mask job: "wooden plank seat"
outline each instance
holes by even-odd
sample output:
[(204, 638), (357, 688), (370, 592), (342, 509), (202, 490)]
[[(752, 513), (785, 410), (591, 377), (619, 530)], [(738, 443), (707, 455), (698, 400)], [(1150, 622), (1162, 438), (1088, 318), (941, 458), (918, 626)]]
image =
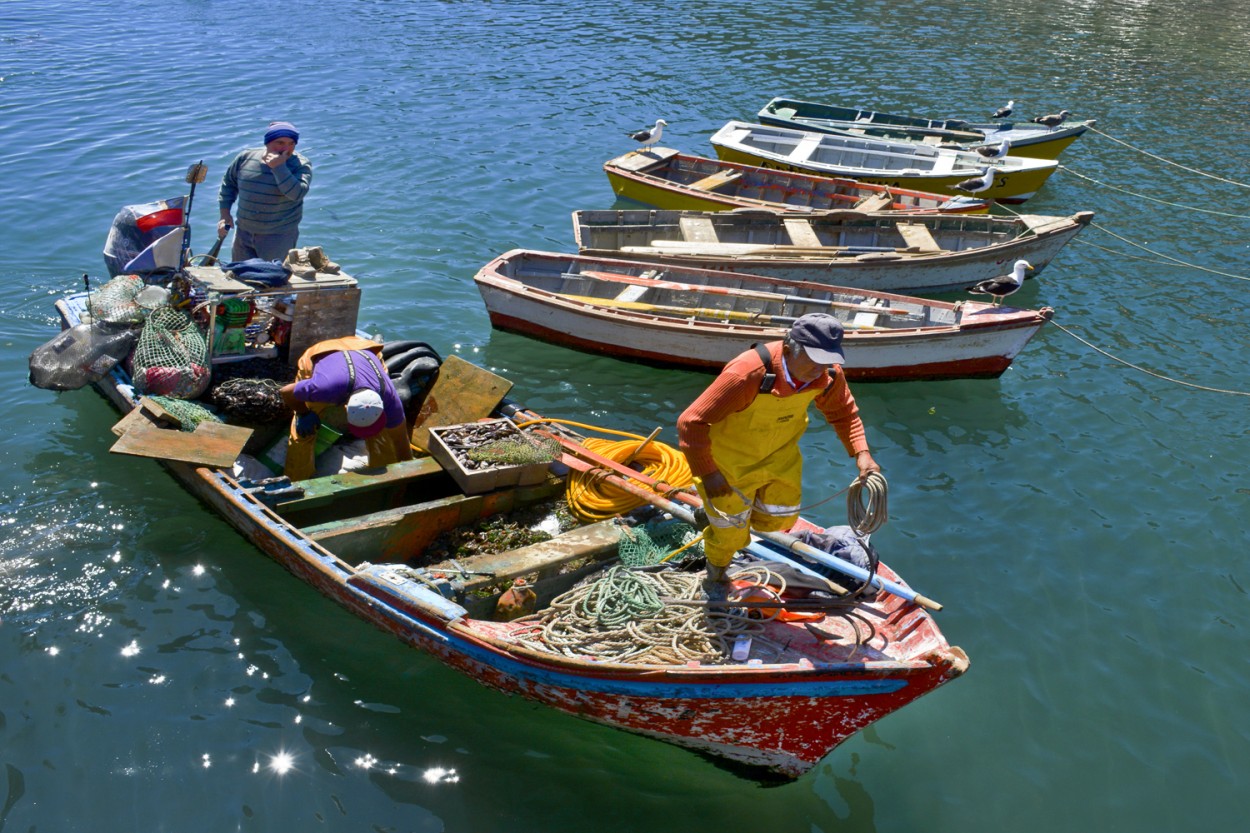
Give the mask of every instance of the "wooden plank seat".
[(817, 248), (822, 247), (822, 243), (808, 219), (800, 217), (783, 217), (783, 223), (793, 246)]
[(478, 495), (465, 495), (452, 483), (451, 488), (428, 500), (373, 512), (317, 522), (301, 527), (303, 533), (350, 563), (367, 561), (379, 563), (404, 561), (416, 553), (424, 552), (440, 534), (460, 526), (471, 524), (484, 517), (511, 512), (523, 506), (554, 498), (564, 493), (564, 482), (549, 476), (543, 483), (495, 490)]
[(920, 252), (941, 252), (941, 248), (936, 242), (927, 226), (921, 224), (896, 222), (896, 228), (904, 240), (909, 250)]
[(861, 199), (854, 204), (854, 209), (865, 212), (884, 211), (890, 209), (894, 202), (892, 196), (886, 192), (882, 192), (869, 195)]
[(518, 548), (505, 553), (488, 553), (457, 559), (457, 564), (465, 570), (490, 575), (469, 575), (460, 580), (458, 567), (445, 560), (428, 568), (432, 572), (442, 571), (452, 578), (462, 581), (465, 590), (469, 591), (534, 573), (551, 573), (581, 559), (603, 560), (617, 555), (621, 526), (613, 520), (606, 520), (571, 530), (546, 541)]
[(736, 181), (742, 177), (742, 172), (730, 169), (725, 169), (717, 171), (710, 175), (704, 177), (689, 184), (689, 187), (700, 190), (707, 191), (712, 191)]
[[(880, 314), (875, 312), (859, 312), (855, 314), (851, 324), (853, 328), (870, 328), (876, 326), (879, 320)], [(884, 299), (876, 298), (868, 298), (860, 305), (873, 307), (884, 306)]]
[[(624, 287), (615, 297), (615, 300), (621, 301), (634, 302), (638, 301), (652, 288), (648, 286), (635, 284)], [(640, 274), (639, 278), (651, 280), (656, 279), (659, 274), (659, 270), (647, 270)]]
[(707, 243), (720, 242), (712, 220), (705, 216), (682, 216), (679, 220), (679, 224), (684, 240), (688, 242), (702, 242)]
[(444, 477), (450, 478), (432, 457), (423, 456), (412, 460), (394, 463), (383, 469), (369, 469), (339, 473), (295, 482), (304, 492), (303, 497), (282, 502), (282, 514), (286, 517), (296, 517), (308, 511), (310, 517), (329, 507), (350, 504), (357, 506), (373, 504), (380, 506), (388, 505), (394, 495), (414, 488), (422, 489)]

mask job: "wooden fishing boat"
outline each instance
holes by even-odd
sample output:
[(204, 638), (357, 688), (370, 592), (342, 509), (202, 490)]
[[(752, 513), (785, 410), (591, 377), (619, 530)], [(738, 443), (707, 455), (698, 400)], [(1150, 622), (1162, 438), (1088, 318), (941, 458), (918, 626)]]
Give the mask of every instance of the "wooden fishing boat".
[(750, 209), (714, 213), (632, 209), (628, 210), (581, 210), (572, 212), (575, 238), (581, 254), (646, 261), (905, 294), (955, 292), (1009, 272), (1015, 260), (1026, 259), (1038, 273), (1092, 220), (1093, 212), (1081, 212), (1070, 217), (1023, 215), (1011, 217), (980, 215), (872, 215), (851, 211), (814, 212), (805, 216)]
[(837, 209), (852, 209), (866, 212), (897, 211), (913, 213), (987, 213), (988, 202), (972, 197), (930, 193), (796, 171), (784, 171), (686, 154), (660, 146), (647, 151), (636, 150), (605, 162), (604, 169), (616, 196), (661, 209), (713, 211), (725, 211), (740, 208), (762, 208), (793, 213)]
[(757, 114), (758, 121), (763, 124), (844, 136), (862, 136), (923, 143), (972, 151), (979, 147), (996, 148), (1005, 140), (1010, 142), (1010, 155), (1052, 160), (1095, 124), (1095, 120), (1066, 122), (1053, 128), (1027, 121), (973, 122), (961, 119), (931, 119), (884, 113), (868, 109), (840, 106), (783, 97), (777, 97), (768, 102)]
[[(557, 461), (468, 472), (453, 456), (420, 457), (380, 469), (329, 474), (295, 482), (279, 477), (254, 480), (236, 473), (248, 457), (252, 431), (236, 425), (185, 432), (156, 423), (166, 410), (135, 392), (134, 381), (119, 364), (92, 384), (125, 415), (113, 430), (121, 436), (113, 449), (156, 458), (189, 490), (263, 551), (336, 603), (483, 684), (586, 719), (790, 777), (801, 775), (849, 735), (964, 672), (968, 658), (944, 639), (930, 611), (941, 607), (910, 589), (883, 563), (871, 581), (883, 590), (874, 598), (848, 597), (806, 606), (802, 614), (827, 635), (817, 640), (798, 620), (746, 620), (754, 645), (737, 659), (719, 648), (699, 659), (607, 660), (591, 651), (565, 653), (546, 643), (533, 618), (498, 621), (499, 603), (516, 578), (530, 577), (537, 617), (545, 615), (552, 598), (617, 565), (629, 521), (657, 506), (693, 524), (697, 496), (650, 479), (651, 465), (639, 471), (590, 448), (590, 440), (558, 425), (530, 429), (557, 444)], [(436, 546), (440, 537), (489, 517), (508, 518), (560, 499), (578, 472), (595, 472), (643, 507), (618, 512), (624, 519), (586, 520), (563, 527), (552, 538), (505, 551), (454, 558)], [(450, 355), (415, 419), (413, 442), (438, 454), (442, 431), (491, 415), (511, 431), (538, 418), (503, 399), (511, 382)], [(274, 291), (296, 295), (283, 338), (295, 338), (304, 325), (333, 322), (338, 330), (355, 316), (336, 315), (360, 297), (352, 278), (318, 276)], [(253, 286), (232, 291), (229, 281), (192, 268), (189, 283), (214, 285), (217, 299), (252, 300)], [(84, 321), (85, 293), (56, 302), (64, 328)], [(805, 545), (772, 532), (766, 559), (786, 562)], [(701, 596), (666, 599), (661, 610), (686, 609), (705, 615), (708, 603)], [(640, 438), (630, 453), (640, 455), (649, 438)], [(335, 290), (320, 297), (323, 278)]]
[(679, 367), (713, 372), (754, 343), (782, 338), (796, 315), (823, 310), (838, 316), (845, 325), (846, 378), (876, 381), (997, 377), (1003, 373), (1026, 343), (1054, 313), (1050, 308), (1034, 311), (970, 302), (950, 303), (870, 291), (645, 262), (515, 249), (491, 261), (474, 278), (494, 327), (576, 349), (663, 367)]
[(709, 139), (720, 159), (782, 170), (796, 170), (910, 189), (957, 195), (964, 193), (954, 186), (993, 171), (993, 179), (988, 189), (976, 192), (974, 196), (1017, 205), (1035, 194), (1057, 168), (1057, 162), (1010, 155), (988, 161), (976, 153), (922, 144), (864, 137), (849, 137), (731, 120)]

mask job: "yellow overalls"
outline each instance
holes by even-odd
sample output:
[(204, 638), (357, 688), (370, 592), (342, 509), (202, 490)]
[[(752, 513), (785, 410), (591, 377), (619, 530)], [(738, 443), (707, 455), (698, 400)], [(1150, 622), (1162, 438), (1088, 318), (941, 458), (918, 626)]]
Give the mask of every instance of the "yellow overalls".
[[(315, 361), (326, 354), (342, 351), (366, 350), (376, 355), (384, 373), (386, 368), (381, 359), (382, 344), (355, 336), (320, 341), (306, 349), (298, 361), (296, 382), (311, 378)], [(294, 420), (292, 418), (283, 473), (293, 481), (311, 479), (315, 474), (315, 453), (316, 433), (305, 437), (298, 436)], [(398, 461), (394, 448), (394, 432), (401, 432), (404, 443), (408, 442), (406, 421), (395, 428), (388, 428), (366, 439), (369, 468), (382, 467)], [(308, 402), (309, 409), (324, 418), (325, 413), (336, 411), (341, 423), (345, 423), (345, 407), (341, 404)]]
[(760, 392), (747, 408), (709, 427), (713, 457), (720, 472), (736, 491), (724, 497), (710, 498), (705, 491), (700, 477), (695, 481), (709, 519), (709, 525), (704, 531), (704, 550), (709, 563), (723, 567), (729, 564), (735, 552), (749, 544), (751, 527), (761, 531), (787, 530), (797, 519), (801, 501), (802, 461), (799, 442), (808, 424), (808, 408), (823, 388), (814, 386), (783, 398), (771, 392)]

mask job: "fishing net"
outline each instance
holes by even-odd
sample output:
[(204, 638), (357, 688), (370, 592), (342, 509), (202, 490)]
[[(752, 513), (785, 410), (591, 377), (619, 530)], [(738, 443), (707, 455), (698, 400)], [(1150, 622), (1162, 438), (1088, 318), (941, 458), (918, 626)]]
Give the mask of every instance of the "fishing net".
[(140, 306), (137, 299), (139, 294), (145, 287), (144, 281), (138, 275), (128, 274), (115, 277), (88, 296), (88, 309), (94, 321), (112, 323), (142, 324), (145, 318), (145, 312)]
[(266, 378), (234, 378), (214, 385), (209, 394), (210, 401), (234, 422), (256, 424), (271, 424), (290, 419), (291, 412), (282, 400), (278, 381)]
[(672, 554), (671, 561), (684, 561), (690, 558), (702, 556), (702, 545), (694, 542), (700, 535), (695, 529), (683, 521), (675, 519), (655, 518), (645, 524), (634, 527), (623, 526), (618, 546), (618, 553), (621, 563), (628, 567), (639, 567), (657, 564)]
[(212, 377), (206, 361), (207, 345), (199, 329), (187, 313), (165, 306), (153, 311), (142, 331), (133, 358), (133, 374), (135, 389), (140, 393), (170, 396), (181, 399), (193, 399), (204, 393)]
[(207, 408), (199, 403), (171, 398), (166, 396), (156, 395), (148, 397), (178, 419), (182, 431), (193, 432), (201, 422), (222, 422), (220, 418)]

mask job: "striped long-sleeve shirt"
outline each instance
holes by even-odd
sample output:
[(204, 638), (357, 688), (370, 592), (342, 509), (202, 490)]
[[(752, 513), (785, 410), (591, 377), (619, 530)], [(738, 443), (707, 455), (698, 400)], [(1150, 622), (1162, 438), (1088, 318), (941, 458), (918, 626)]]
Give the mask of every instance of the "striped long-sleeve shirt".
[(224, 174), (219, 193), (219, 207), (228, 212), (237, 199), (238, 205), (235, 214), (239, 226), (247, 231), (258, 234), (275, 234), (297, 229), (302, 217), (303, 201), (309, 189), (312, 177), (312, 163), (296, 152), (283, 164), (271, 169), (261, 161), (266, 152), (265, 148), (252, 148), (239, 152)]

